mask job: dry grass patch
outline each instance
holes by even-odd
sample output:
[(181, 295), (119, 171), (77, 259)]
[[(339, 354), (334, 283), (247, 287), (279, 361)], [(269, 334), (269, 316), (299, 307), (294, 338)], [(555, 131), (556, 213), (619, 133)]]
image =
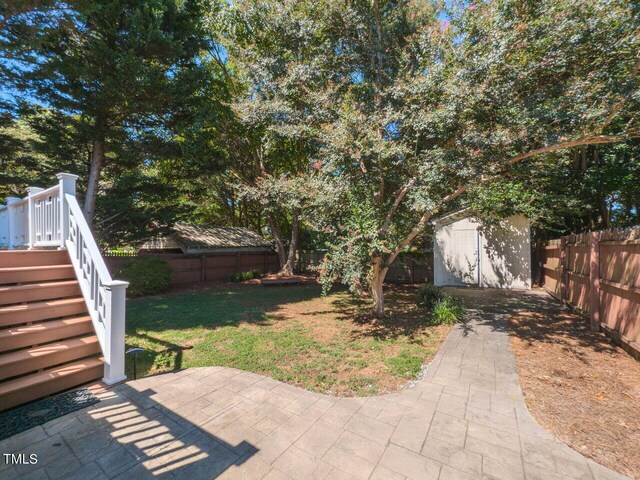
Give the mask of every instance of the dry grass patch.
[(513, 316), (510, 320), (512, 344), (528, 408), (541, 425), (571, 447), (607, 467), (634, 477), (640, 470), (640, 364), (620, 348), (613, 346), (605, 336), (591, 332), (585, 319), (567, 312), (526, 312)]
[(408, 381), (418, 377), (422, 366), (431, 359), (450, 330), (450, 326), (431, 326), (428, 321), (429, 312), (416, 306), (416, 288), (408, 286), (388, 287), (388, 318), (375, 320), (369, 313), (370, 303), (341, 290), (323, 298), (317, 285), (266, 287), (255, 285), (237, 285), (131, 301), (128, 306), (127, 325), (127, 346), (140, 346), (149, 350), (139, 358), (138, 375), (188, 367), (221, 365), (255, 372), (311, 390), (345, 396), (379, 394), (396, 390)]

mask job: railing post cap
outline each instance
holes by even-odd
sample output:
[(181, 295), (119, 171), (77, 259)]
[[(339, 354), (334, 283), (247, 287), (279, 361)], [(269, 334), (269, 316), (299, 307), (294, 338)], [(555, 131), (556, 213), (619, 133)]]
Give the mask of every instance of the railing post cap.
[(80, 177), (78, 175), (67, 173), (59, 173), (55, 176), (59, 179), (69, 179), (76, 180)]
[(118, 280), (112, 280), (109, 282), (104, 284), (105, 288), (109, 290), (124, 289), (125, 289), (129, 286), (129, 282)]
[(40, 187), (31, 186), (26, 188), (27, 192), (30, 195), (43, 191), (44, 189)]

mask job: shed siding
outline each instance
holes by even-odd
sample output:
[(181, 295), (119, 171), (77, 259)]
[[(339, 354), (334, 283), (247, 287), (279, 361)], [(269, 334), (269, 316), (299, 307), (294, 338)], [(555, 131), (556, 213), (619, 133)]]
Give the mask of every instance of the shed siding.
[(437, 286), (449, 285), (454, 286), (473, 285), (482, 287), (527, 289), (531, 287), (531, 259), (529, 221), (523, 216), (513, 216), (503, 220), (496, 225), (484, 224), (471, 217), (462, 218), (456, 221), (445, 222), (436, 225), (434, 241), (434, 281)]
[(437, 226), (434, 242), (434, 277), (436, 285), (451, 285), (455, 286), (478, 285), (478, 231), (479, 223), (473, 218), (464, 218), (449, 224)]
[(503, 220), (497, 225), (488, 225), (484, 224), (480, 226), (480, 245), (481, 283), (482, 287), (498, 288), (531, 289), (531, 254), (529, 221), (523, 216), (512, 216)]

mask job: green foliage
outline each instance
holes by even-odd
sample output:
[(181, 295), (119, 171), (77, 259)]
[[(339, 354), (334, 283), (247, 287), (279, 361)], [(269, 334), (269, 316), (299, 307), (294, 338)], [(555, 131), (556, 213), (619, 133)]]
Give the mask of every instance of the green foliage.
[(418, 304), (429, 309), (432, 309), (436, 303), (442, 298), (442, 294), (441, 289), (430, 283), (426, 283), (420, 287), (418, 291)]
[(45, 155), (39, 154), (33, 151), (42, 141), (35, 130), (23, 119), (17, 119), (9, 113), (0, 112), (0, 199), (0, 203), (4, 203), (4, 198), (11, 196), (22, 198), (26, 195), (26, 187), (34, 185), (48, 185), (55, 182), (55, 167)]
[(229, 276), (230, 281), (235, 282), (241, 282), (262, 277), (262, 272), (258, 269), (253, 269), (248, 271), (234, 273)]
[[(22, 2), (0, 14), (0, 82), (20, 93), (9, 106), (34, 134), (34, 139), (21, 147), (28, 152), (23, 158), (42, 156), (45, 160), (24, 162), (24, 167), (12, 169), (10, 180), (19, 192), (33, 182), (34, 172), (42, 172), (36, 186), (49, 187), (55, 172), (66, 171), (80, 175), (78, 187), (91, 223), (94, 219), (93, 201), (98, 195), (98, 217), (95, 228), (108, 243), (121, 234), (131, 238), (151, 223), (167, 224), (166, 206), (174, 206), (182, 189), (175, 188), (179, 176), (192, 176), (194, 158), (207, 157), (208, 169), (199, 163), (198, 176), (218, 165), (221, 155), (214, 149), (204, 149), (189, 132), (197, 129), (198, 116), (205, 108), (210, 116), (225, 109), (218, 104), (219, 93), (212, 80), (198, 57), (208, 42), (202, 27), (203, 7), (215, 7), (215, 1), (183, 0), (116, 0), (107, 2), (61, 1), (53, 0), (43, 2)], [(158, 179), (165, 180), (163, 188), (164, 202), (140, 185), (146, 178), (151, 186)], [(121, 186), (132, 183), (129, 177), (137, 177), (137, 185), (125, 194), (129, 202), (112, 202), (116, 197), (123, 201)], [(168, 180), (158, 173), (170, 162), (171, 175)]]
[(474, 188), (467, 204), (476, 212), (486, 218), (500, 219), (510, 215), (521, 214), (533, 220), (536, 229), (554, 237), (569, 233), (631, 226), (640, 223), (640, 191), (640, 141), (629, 140), (618, 144), (577, 148), (536, 159), (512, 169), (511, 175), (507, 178), (499, 179), (481, 188)]
[(145, 295), (155, 295), (167, 290), (171, 282), (172, 271), (168, 263), (159, 258), (151, 256), (139, 256), (129, 261), (116, 271), (113, 275), (117, 278), (130, 282), (127, 292), (127, 296), (132, 297), (137, 297)]
[[(20, 91), (21, 99), (0, 107), (0, 191), (18, 193), (45, 174), (63, 169), (81, 175), (80, 194), (87, 190), (87, 172), (98, 170), (96, 229), (104, 243), (131, 243), (151, 224), (161, 228), (182, 215), (272, 232), (281, 258), (298, 247), (298, 236), (328, 251), (320, 276), (325, 290), (336, 281), (348, 284), (352, 292), (366, 294), (371, 282), (379, 284), (387, 269), (402, 252), (417, 244), (434, 216), (466, 205), (495, 220), (517, 212), (535, 218), (539, 226), (559, 233), (640, 222), (639, 172), (640, 82), (638, 71), (640, 12), (637, 3), (620, 0), (508, 0), (476, 2), (400, 1), (357, 2), (264, 0), (116, 0), (108, 2), (50, 2), (23, 2), (6, 10), (0, 20), (0, 82)], [(600, 136), (611, 136), (618, 145), (585, 145)], [(529, 156), (551, 146), (559, 150)], [(102, 146), (106, 150), (102, 163), (97, 161)]]
[[(335, 267), (325, 270), (332, 279), (348, 283), (381, 276), (402, 251), (411, 246), (433, 216), (483, 198), (506, 207), (492, 211), (495, 218), (509, 213), (509, 207), (529, 214), (544, 211), (544, 207), (570, 204), (570, 196), (554, 195), (544, 202), (545, 185), (536, 186), (537, 179), (554, 170), (525, 156), (542, 148), (601, 134), (621, 135), (616, 140), (639, 134), (640, 82), (637, 74), (640, 18), (637, 8), (622, 0), (606, 1), (508, 0), (504, 1), (448, 3), (449, 23), (423, 16), (422, 29), (403, 28), (400, 37), (391, 19), (402, 14), (411, 19), (412, 3), (371, 3), (385, 13), (371, 11), (362, 16), (361, 23), (379, 35), (368, 39), (369, 47), (387, 68), (366, 70), (341, 89), (335, 121), (323, 128), (322, 172), (351, 192), (339, 201), (337, 211), (327, 223), (335, 227), (329, 251), (340, 249), (343, 253)], [(374, 235), (367, 255), (358, 254), (345, 261), (345, 245), (355, 244), (362, 234)], [(341, 221), (348, 212), (361, 212), (368, 225), (366, 233), (350, 227), (354, 222)], [(356, 57), (364, 52), (348, 34), (340, 32)], [(512, 182), (520, 164), (532, 166), (528, 174)], [(491, 179), (497, 182), (493, 193), (483, 194)], [(600, 191), (603, 180), (591, 182), (588, 188)], [(554, 161), (554, 153), (530, 158)], [(557, 174), (556, 185), (561, 188), (565, 178)], [(367, 64), (364, 55), (358, 60), (356, 64)], [(345, 14), (345, 25), (353, 18)]]
[(465, 311), (464, 306), (460, 300), (448, 294), (443, 294), (434, 304), (430, 319), (430, 323), (434, 325), (451, 325), (462, 321), (464, 316)]

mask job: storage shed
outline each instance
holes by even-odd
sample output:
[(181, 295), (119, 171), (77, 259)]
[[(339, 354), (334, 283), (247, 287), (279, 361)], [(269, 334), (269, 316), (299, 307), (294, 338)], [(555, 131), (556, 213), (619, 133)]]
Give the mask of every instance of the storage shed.
[(520, 215), (509, 217), (497, 222), (486, 222), (472, 215), (470, 211), (464, 210), (438, 219), (434, 223), (435, 230), (434, 239), (434, 283), (438, 286), (474, 286), (496, 288), (531, 289), (531, 259), (530, 220)]

